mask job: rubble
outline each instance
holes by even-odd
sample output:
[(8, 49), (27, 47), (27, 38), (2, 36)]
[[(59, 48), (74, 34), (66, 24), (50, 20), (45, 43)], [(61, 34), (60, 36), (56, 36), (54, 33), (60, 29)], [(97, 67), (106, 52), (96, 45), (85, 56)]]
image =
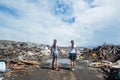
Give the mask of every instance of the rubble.
[[(13, 78), (13, 79), (18, 76), (20, 75), (24, 75), (31, 74), (34, 69), (36, 69), (40, 68), (40, 65), (42, 61), (49, 58), (50, 52), (50, 47), (49, 45), (39, 44), (28, 42), (18, 42), (14, 41), (0, 40), (0, 72), (1, 70), (3, 75), (0, 78), (2, 78), (4, 80), (3, 78), (10, 78), (10, 80)], [(120, 73), (119, 71), (120, 67), (120, 63), (119, 58), (120, 60), (120, 53), (119, 55), (120, 49), (120, 45), (106, 44), (104, 44), (104, 45), (93, 48), (94, 49), (84, 48), (83, 50), (79, 50), (77, 55), (77, 59), (78, 63), (79, 61), (83, 62), (89, 66), (92, 67), (96, 68), (100, 68), (103, 72), (103, 74), (106, 74), (106, 79), (110, 77), (109, 76), (108, 74), (112, 75), (113, 73), (110, 71), (114, 69), (118, 71), (117, 72), (116, 74)], [(63, 56), (61, 57), (68, 58), (69, 55), (67, 54), (68, 48), (62, 47)], [(3, 63), (1, 66), (1, 62)], [(110, 80), (114, 80), (116, 79), (112, 79)], [(63, 61), (61, 62), (66, 62), (64, 61)], [(68, 63), (70, 63), (69, 61)]]
[(81, 55), (85, 58), (84, 59), (92, 60), (95, 61), (106, 60), (113, 62), (115, 62), (120, 59), (120, 53), (119, 55), (120, 51), (120, 45), (106, 44), (101, 45), (103, 46), (99, 46), (92, 49), (86, 48), (83, 50), (83, 54)]
[[(34, 43), (30, 42), (20, 42), (12, 41), (4, 40), (0, 40), (0, 62), (1, 60), (0, 65), (0, 71), (4, 72), (3, 75), (4, 73), (3, 77), (8, 78), (6, 77), (11, 77), (12, 74), (17, 71), (20, 72), (22, 69), (23, 74), (26, 73), (27, 70), (27, 73), (31, 73), (29, 72), (35, 69), (38, 68), (39, 68), (40, 62), (42, 62), (42, 61), (45, 57), (45, 56), (49, 58), (50, 57), (48, 57), (50, 53), (49, 48), (50, 48), (49, 45), (39, 44)], [(10, 71), (5, 69), (8, 68), (10, 69)]]
[(92, 67), (99, 68), (101, 69), (103, 74), (105, 74), (105, 80), (120, 80), (120, 60), (119, 62), (120, 58), (120, 45), (107, 44), (103, 44), (103, 45), (96, 47), (92, 49), (86, 48), (84, 49), (82, 54), (81, 55), (85, 58), (83, 58), (84, 60), (88, 60), (87, 64)]
[[(17, 59), (18, 60), (27, 60), (31, 59), (29, 60), (39, 61), (41, 57), (42, 55), (43, 57), (46, 53), (48, 56), (49, 52), (49, 46), (48, 45), (38, 44), (27, 42), (20, 42), (10, 41), (4, 40), (0, 40), (0, 60), (4, 60), (7, 61), (5, 60), (9, 61)], [(42, 51), (41, 49), (42, 47)]]

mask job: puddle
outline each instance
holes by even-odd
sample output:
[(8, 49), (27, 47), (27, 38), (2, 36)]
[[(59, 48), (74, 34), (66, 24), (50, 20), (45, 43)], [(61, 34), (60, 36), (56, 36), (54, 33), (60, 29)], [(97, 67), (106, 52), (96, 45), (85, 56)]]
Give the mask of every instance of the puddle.
[(78, 69), (82, 69), (84, 68), (78, 65), (76, 65), (75, 68)]
[[(59, 59), (58, 63), (59, 61), (59, 67), (63, 68), (64, 69), (70, 69), (71, 68), (71, 64), (69, 59), (65, 58), (63, 59)], [(47, 68), (45, 67), (49, 68), (48, 67), (50, 68), (52, 63), (52, 59), (51, 59), (47, 61), (42, 65), (42, 68)], [(75, 65), (76, 69), (83, 69), (83, 68), (80, 64), (79, 66), (76, 62), (76, 67)]]
[[(70, 67), (70, 60), (66, 58), (62, 59), (60, 59), (58, 60), (59, 66), (60, 68), (65, 69), (69, 69)], [(41, 65), (41, 68), (46, 69), (51, 69), (52, 63), (52, 59), (48, 60)]]
[[(70, 64), (70, 60), (68, 59), (59, 59), (58, 63), (61, 64)], [(46, 62), (47, 63), (52, 63), (52, 59), (51, 59)]]

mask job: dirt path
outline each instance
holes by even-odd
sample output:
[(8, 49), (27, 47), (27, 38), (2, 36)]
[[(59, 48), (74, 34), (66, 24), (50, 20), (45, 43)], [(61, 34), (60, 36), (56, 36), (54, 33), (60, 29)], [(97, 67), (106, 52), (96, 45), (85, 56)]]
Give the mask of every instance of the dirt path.
[(51, 64), (49, 63), (43, 63), (41, 66), (41, 68), (30, 75), (25, 76), (21, 77), (20, 77), (17, 79), (15, 80), (104, 80), (100, 74), (98, 73), (96, 69), (88, 67), (85, 65), (81, 63), (77, 63), (76, 66), (76, 70), (74, 71), (70, 71), (69, 66), (69, 64), (61, 64), (60, 67), (60, 71), (51, 70)]
[(103, 75), (102, 74), (98, 72), (98, 69), (86, 66), (85, 64), (80, 63), (76, 64), (80, 66), (76, 68), (78, 69), (74, 72), (74, 73), (77, 79), (78, 80), (104, 80), (103, 77)]
[(63, 69), (59, 71), (55, 71), (50, 69), (41, 69), (35, 72), (30, 75), (21, 77), (20, 79), (20, 77), (17, 79), (15, 80), (77, 80), (73, 73), (73, 72), (67, 70), (63, 70)]

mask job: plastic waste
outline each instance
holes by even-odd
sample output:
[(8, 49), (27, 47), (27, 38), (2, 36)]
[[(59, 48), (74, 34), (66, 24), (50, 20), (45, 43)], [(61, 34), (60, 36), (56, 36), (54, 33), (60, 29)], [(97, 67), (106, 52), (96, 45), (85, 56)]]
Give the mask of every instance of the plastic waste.
[(6, 67), (5, 62), (0, 62), (0, 70), (1, 72), (5, 72), (6, 71)]

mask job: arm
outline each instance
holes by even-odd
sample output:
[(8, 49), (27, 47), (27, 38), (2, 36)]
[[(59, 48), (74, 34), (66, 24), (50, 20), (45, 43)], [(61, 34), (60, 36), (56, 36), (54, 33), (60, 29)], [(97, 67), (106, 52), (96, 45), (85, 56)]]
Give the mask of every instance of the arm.
[(57, 46), (57, 47), (61, 54), (62, 56), (62, 52), (59, 46)]
[(77, 47), (76, 49), (77, 46), (75, 44), (75, 52), (77, 55)]
[(50, 50), (51, 51), (50, 55), (52, 55), (52, 46)]
[(75, 47), (75, 52), (77, 55), (77, 49)]

